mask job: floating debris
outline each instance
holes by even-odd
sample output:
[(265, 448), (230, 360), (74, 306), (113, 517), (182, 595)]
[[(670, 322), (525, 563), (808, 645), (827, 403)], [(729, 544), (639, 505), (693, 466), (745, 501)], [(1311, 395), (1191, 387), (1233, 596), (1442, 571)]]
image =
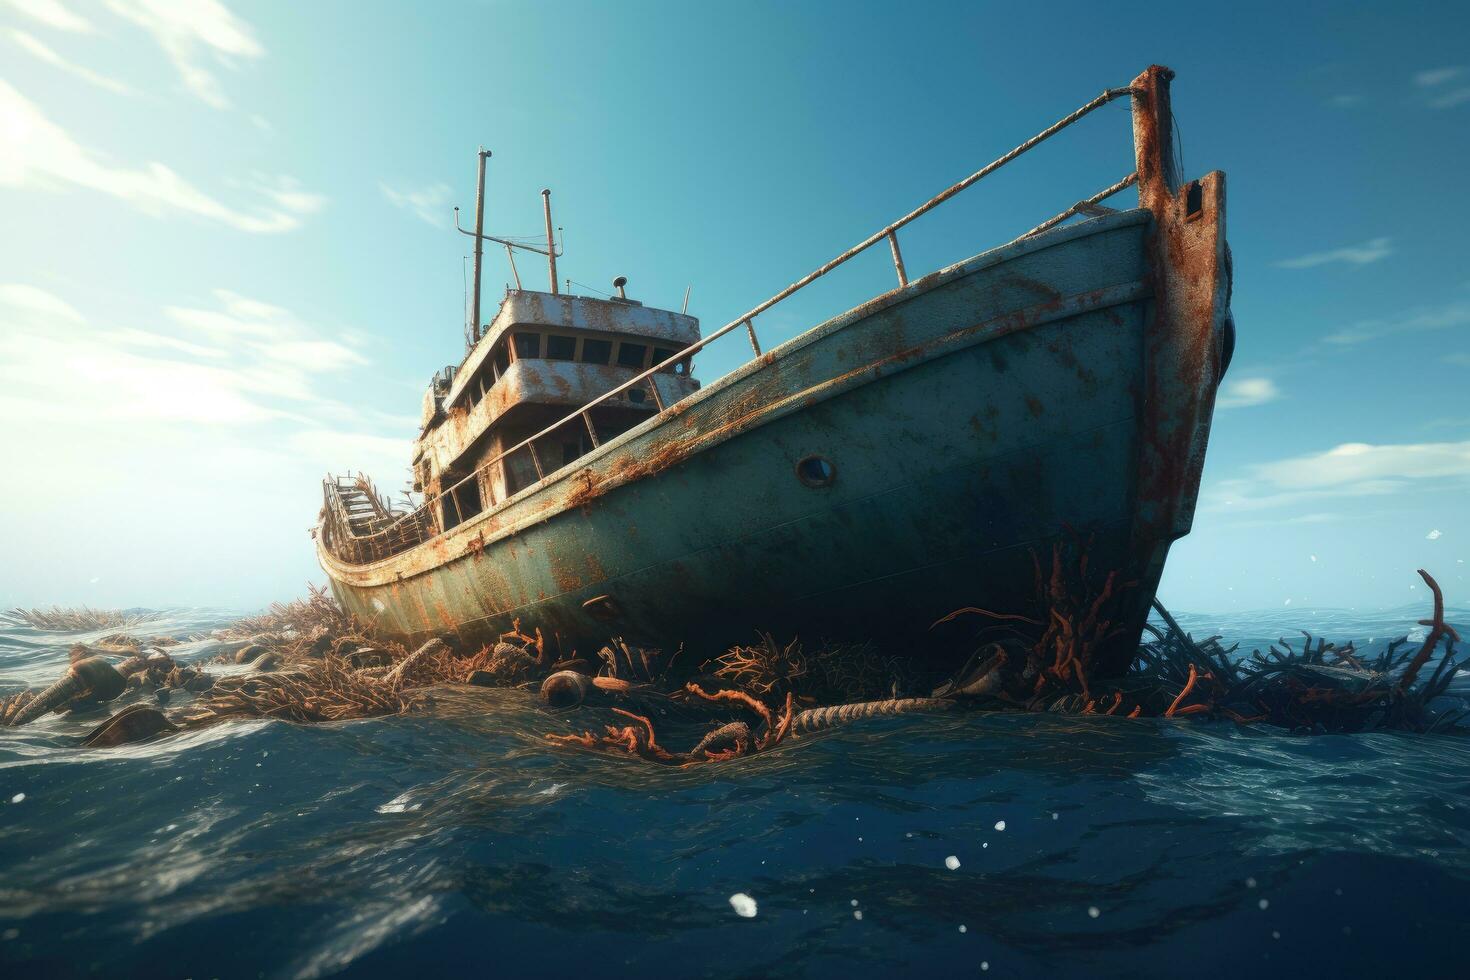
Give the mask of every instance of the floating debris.
[[(410, 651), (339, 609), (325, 589), (243, 621), (214, 639), (185, 643), (115, 634), (90, 645), (76, 644), (68, 671), (49, 689), (0, 697), (0, 725), (23, 725), (44, 715), (118, 699), (124, 707), (83, 739), (91, 747), (127, 744), (235, 718), (269, 718), (308, 724), (400, 714), (429, 707), (436, 685), (461, 684), (528, 688), (552, 711), (589, 712), (598, 723), (547, 737), (551, 742), (675, 766), (723, 761), (772, 751), (793, 737), (879, 716), (968, 710), (1031, 711), (1263, 723), (1303, 733), (1397, 730), (1440, 733), (1458, 727), (1470, 710), (1445, 694), (1461, 666), (1453, 647), (1461, 638), (1444, 619), (1441, 589), (1428, 572), (1420, 572), (1435, 601), (1422, 643), (1416, 651), (1401, 637), (1373, 657), (1305, 634), (1301, 645), (1285, 640), (1245, 658), (1213, 636), (1197, 642), (1155, 601), (1164, 628), (1155, 627), (1124, 670), (1114, 670), (1106, 658), (1117, 606), (1131, 588), (1114, 574), (1088, 575), (1086, 542), (1053, 549), (1049, 575), (1036, 563), (1038, 607), (1022, 614), (963, 608), (943, 621), (974, 615), (987, 620), (978, 649), (960, 670), (946, 676), (925, 676), (922, 657), (890, 658), (872, 646), (820, 646), (808, 653), (797, 639), (779, 643), (770, 633), (693, 668), (681, 658), (682, 648), (647, 648), (613, 636), (589, 659), (560, 649), (560, 640), (517, 622), (492, 645), (466, 652), (437, 637)], [(929, 696), (899, 696), (904, 689), (931, 689)], [(222, 670), (212, 673), (200, 659), (211, 656)], [(661, 741), (655, 725), (672, 733), (673, 744)]]
[(88, 607), (53, 607), (47, 610), (15, 608), (9, 611), (37, 630), (86, 632), (110, 628), (127, 628), (157, 619), (159, 614), (151, 611), (99, 610)]

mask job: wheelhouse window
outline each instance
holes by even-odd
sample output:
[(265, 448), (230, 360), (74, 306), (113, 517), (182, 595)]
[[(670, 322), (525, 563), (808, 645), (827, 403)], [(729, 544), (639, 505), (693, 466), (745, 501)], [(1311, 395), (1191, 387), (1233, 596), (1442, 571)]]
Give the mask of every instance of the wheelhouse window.
[(510, 363), (510, 358), (508, 346), (503, 342), (498, 348), (494, 358), (494, 362), (497, 378), (508, 370)]
[(611, 358), (612, 345), (610, 341), (590, 339), (583, 340), (582, 360), (584, 363), (605, 365), (609, 363)]
[[(664, 348), (655, 347), (653, 353), (652, 364), (660, 364), (676, 355), (676, 351)], [(666, 371), (675, 371), (678, 365), (669, 365), (663, 369)]]
[(622, 342), (619, 346), (617, 361), (619, 366), (630, 368), (642, 368), (648, 349), (647, 345)]
[(546, 338), (546, 359), (570, 361), (575, 359), (576, 338), (563, 336), (551, 335)]
[(515, 353), (517, 358), (540, 358), (540, 335), (535, 333), (523, 333), (514, 334)]

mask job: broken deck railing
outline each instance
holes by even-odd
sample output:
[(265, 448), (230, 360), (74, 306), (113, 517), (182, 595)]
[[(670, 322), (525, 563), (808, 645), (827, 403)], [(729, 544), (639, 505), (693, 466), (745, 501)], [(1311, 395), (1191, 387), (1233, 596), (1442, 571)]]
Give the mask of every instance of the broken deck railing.
[[(328, 545), (341, 559), (359, 563), (380, 560), (421, 543), (441, 531), (434, 512), (442, 499), (471, 481), (489, 475), (515, 452), (527, 452), (540, 482), (577, 463), (544, 470), (534, 442), (580, 420), (585, 425), (595, 448), (600, 443), (590, 413), (595, 407), (639, 385), (650, 389), (658, 415), (668, 410), (652, 378), (657, 374), (732, 332), (744, 328), (757, 360), (763, 353), (755, 328), (756, 317), (871, 247), (885, 241), (890, 248), (900, 289), (909, 283), (897, 236), (900, 229), (1097, 109), (1117, 99), (1138, 94), (1131, 85), (1108, 90), (1002, 156), (947, 189), (694, 344), (661, 361), (523, 441), (489, 459), (459, 481), (426, 499), (421, 506), (385, 527), (365, 534), (355, 534), (339, 496), (346, 489), (330, 480), (325, 483)], [(1099, 202), (1137, 183), (1137, 171), (1088, 199), (1081, 201), (1016, 239), (1021, 240), (1046, 230), (1076, 215), (1104, 213)], [(504, 502), (493, 495), (493, 480), (484, 479), (486, 509)], [(1136, 116), (1142, 108), (1136, 99), (1133, 110)]]

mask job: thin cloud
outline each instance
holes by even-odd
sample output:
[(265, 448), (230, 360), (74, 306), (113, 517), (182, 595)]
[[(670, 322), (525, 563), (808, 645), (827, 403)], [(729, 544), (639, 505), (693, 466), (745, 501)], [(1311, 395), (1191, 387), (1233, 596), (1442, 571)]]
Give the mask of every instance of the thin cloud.
[(1397, 334), (1447, 329), (1470, 324), (1470, 302), (1457, 301), (1439, 307), (1423, 308), (1401, 317), (1388, 319), (1379, 318), (1360, 321), (1325, 338), (1328, 343), (1341, 346), (1349, 346)]
[(397, 207), (409, 211), (425, 222), (437, 228), (447, 227), (452, 191), (446, 184), (440, 183), (420, 188), (397, 189), (380, 181), (380, 190), (388, 201)]
[(215, 342), (239, 345), (264, 361), (285, 365), (304, 373), (330, 372), (369, 363), (361, 353), (337, 341), (317, 337), (289, 311), (281, 307), (248, 298), (227, 290), (213, 291), (220, 308), (213, 309), (173, 306), (164, 309), (168, 319), (192, 332), (201, 333)]
[(310, 214), (321, 210), (327, 202), (326, 196), (305, 190), (298, 179), (283, 175), (275, 176), (256, 174), (253, 178), (251, 185), (254, 190), (270, 199), (283, 209), (298, 214)]
[(1448, 364), (1470, 368), (1470, 352), (1465, 352), (1454, 352), (1443, 356), (1442, 360)]
[(1465, 74), (1466, 69), (1462, 66), (1450, 66), (1439, 68), (1419, 71), (1414, 76), (1414, 83), (1421, 87), (1435, 87), (1455, 79)]
[(11, 30), (8, 35), (13, 42), (40, 60), (96, 86), (121, 95), (133, 95), (132, 89), (124, 83), (67, 60), (31, 34), (18, 30)]
[(0, 287), (0, 306), (29, 320), (55, 324), (59, 322), (78, 324), (84, 322), (84, 317), (74, 306), (52, 293), (35, 286), (19, 283), (2, 283)]
[(1391, 239), (1387, 237), (1381, 237), (1359, 244), (1306, 255), (1276, 262), (1276, 267), (1288, 269), (1302, 269), (1337, 263), (1359, 266), (1379, 261), (1392, 254)]
[[(85, 421), (147, 420), (186, 429), (198, 425), (250, 425), (274, 420), (319, 427), (323, 417), (347, 419), (353, 414), (321, 395), (312, 376), (368, 364), (365, 356), (307, 326), (289, 310), (223, 290), (215, 291), (218, 309), (169, 308), (158, 329), (97, 326), (63, 298), (27, 283), (0, 284), (0, 421), (34, 420)], [(208, 322), (202, 339), (195, 323)]]
[(1429, 102), (1430, 107), (1437, 109), (1449, 109), (1470, 102), (1470, 87), (1463, 87), (1432, 97)]
[(1228, 409), (1258, 406), (1277, 400), (1282, 394), (1272, 379), (1264, 377), (1242, 377), (1227, 381), (1222, 386), (1216, 400), (1216, 407), (1220, 409)]
[(1346, 443), (1322, 452), (1247, 467), (1247, 475), (1214, 483), (1202, 495), (1202, 509), (1214, 511), (1247, 512), (1333, 498), (1391, 495), (1402, 493), (1412, 485), (1434, 483), (1470, 486), (1470, 441), (1406, 444)]
[(91, 23), (84, 18), (74, 13), (57, 0), (8, 0), (8, 4), (13, 8), (36, 21), (54, 29), (77, 33), (90, 33), (93, 29)]
[(274, 183), (257, 181), (256, 192), (274, 205), (243, 212), (208, 195), (156, 160), (136, 169), (114, 166), (84, 147), (9, 84), (0, 79), (0, 139), (6, 144), (6, 152), (0, 155), (0, 186), (55, 188), (71, 184), (108, 194), (156, 216), (174, 210), (214, 220), (249, 233), (272, 233), (288, 231), (301, 225), (301, 216), (318, 210), (323, 199), (305, 192), (287, 178), (276, 178)]
[(186, 88), (211, 107), (223, 109), (230, 105), (216, 77), (206, 65), (209, 60), (233, 69), (238, 60), (262, 58), (266, 52), (254, 35), (251, 27), (216, 0), (107, 0), (107, 5), (118, 15), (138, 25), (151, 34), (177, 69)]

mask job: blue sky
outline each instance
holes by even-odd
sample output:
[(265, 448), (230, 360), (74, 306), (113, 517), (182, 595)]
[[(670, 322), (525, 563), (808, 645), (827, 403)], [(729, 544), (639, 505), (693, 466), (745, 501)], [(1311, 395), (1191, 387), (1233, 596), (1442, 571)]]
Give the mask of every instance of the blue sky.
[[(1287, 605), (1381, 607), (1417, 600), (1415, 567), (1428, 567), (1460, 602), (1466, 598), (1470, 500), (1470, 201), (1458, 178), (1470, 153), (1470, 9), (1463, 5), (1234, 4), (1229, 9), (1107, 5), (508, 3), (431, 4), (0, 0), (0, 426), (8, 500), (0, 604), (263, 605), (321, 579), (307, 538), (324, 472), (359, 468), (400, 487), (423, 387), (431, 372), (461, 357), (466, 240), (451, 230), (451, 205), (472, 209), (475, 147), (491, 147), (487, 227), (500, 235), (540, 230), (540, 188), (549, 186), (567, 245), (561, 274), (598, 290), (623, 273), (633, 296), (675, 309), (692, 284), (691, 310), (711, 330), (1152, 61), (1172, 65), (1185, 171), (1226, 170), (1240, 344), (1217, 414), (1194, 533), (1176, 546), (1160, 597), (1177, 608), (1216, 612)], [(1132, 170), (1127, 108), (1119, 102), (910, 227), (903, 242), (915, 276), (1002, 242)], [(890, 285), (891, 268), (877, 251), (762, 318), (767, 343), (787, 338)], [(696, 367), (707, 381), (740, 362), (740, 344), (712, 348)], [(489, 254), (486, 296), (491, 310), (509, 272)], [(528, 286), (545, 282), (542, 268), (521, 262)]]

